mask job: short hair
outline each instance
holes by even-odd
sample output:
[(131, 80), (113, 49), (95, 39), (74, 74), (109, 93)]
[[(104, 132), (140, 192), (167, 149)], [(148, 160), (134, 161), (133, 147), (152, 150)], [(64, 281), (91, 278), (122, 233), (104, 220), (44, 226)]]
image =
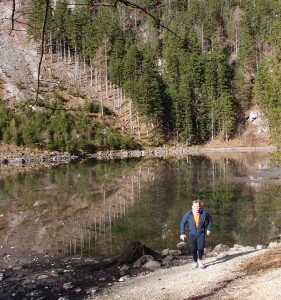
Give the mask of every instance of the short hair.
[(203, 202), (199, 199), (197, 199), (192, 201), (192, 205), (195, 204), (199, 204), (201, 208), (203, 206)]

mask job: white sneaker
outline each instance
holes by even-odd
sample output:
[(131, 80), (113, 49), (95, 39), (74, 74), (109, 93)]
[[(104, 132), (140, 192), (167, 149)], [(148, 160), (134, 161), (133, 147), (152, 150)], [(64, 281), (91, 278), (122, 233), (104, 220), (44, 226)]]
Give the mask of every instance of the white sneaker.
[(202, 261), (203, 260), (198, 260), (198, 267), (202, 269), (204, 269), (204, 265)]
[(198, 263), (196, 262), (195, 261), (192, 265), (192, 269), (194, 269), (198, 268)]

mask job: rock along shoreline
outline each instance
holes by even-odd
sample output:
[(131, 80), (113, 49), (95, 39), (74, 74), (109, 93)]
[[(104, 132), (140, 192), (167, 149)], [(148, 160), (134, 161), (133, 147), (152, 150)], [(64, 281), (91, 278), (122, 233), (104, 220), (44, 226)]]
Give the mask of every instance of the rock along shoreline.
[(277, 150), (277, 147), (273, 146), (267, 146), (265, 147), (210, 147), (212, 148), (206, 147), (189, 147), (183, 148), (185, 147), (175, 148), (161, 148), (141, 150), (120, 150), (116, 151), (112, 150), (106, 151), (99, 151), (93, 154), (87, 154), (86, 157), (89, 158), (104, 159), (108, 159), (138, 157), (155, 157), (177, 156), (193, 154), (199, 154), (211, 152), (215, 153), (216, 152), (220, 153), (231, 152), (273, 152)]
[(70, 153), (66, 152), (62, 153), (58, 152), (48, 152), (42, 154), (26, 153), (23, 152), (21, 155), (4, 155), (0, 158), (0, 162), (2, 166), (27, 166), (47, 164), (48, 165), (54, 164), (69, 163), (79, 158), (78, 156), (72, 155)]
[(193, 154), (212, 153), (219, 152), (217, 153), (234, 152), (273, 152), (277, 150), (277, 147), (273, 146), (267, 146), (265, 147), (232, 147), (230, 148), (226, 147), (218, 148), (196, 147), (164, 148), (160, 148), (140, 150), (112, 150), (98, 151), (92, 154), (88, 153), (79, 155), (74, 155), (68, 152), (60, 152), (56, 151), (40, 153), (36, 153), (29, 151), (13, 151), (0, 154), (0, 164), (3, 166), (20, 166), (29, 165), (27, 166), (46, 164), (46, 165), (68, 163), (81, 159), (95, 159), (100, 160), (129, 158), (148, 157), (158, 157), (181, 156)]

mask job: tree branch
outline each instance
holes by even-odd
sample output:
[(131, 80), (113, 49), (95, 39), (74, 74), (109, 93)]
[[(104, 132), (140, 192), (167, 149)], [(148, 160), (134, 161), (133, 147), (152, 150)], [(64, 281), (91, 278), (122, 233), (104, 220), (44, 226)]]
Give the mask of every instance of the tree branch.
[(164, 28), (170, 32), (177, 37), (180, 38), (176, 33), (169, 28), (164, 25), (160, 22), (160, 19), (156, 17), (147, 11), (147, 10), (140, 6), (136, 4), (130, 2), (126, 0), (117, 0), (117, 1), (122, 3), (126, 6), (128, 6), (139, 10), (151, 17), (156, 23), (158, 25), (163, 28)]
[(46, 0), (46, 3), (44, 20), (42, 28), (41, 37), (40, 58), (38, 66), (37, 81), (36, 94), (35, 99), (35, 103), (37, 103), (39, 94), (40, 82), (41, 67), (44, 53), (44, 38), (46, 26), (48, 14), (49, 4), (49, 0)]
[(16, 6), (15, 0), (13, 0), (12, 3), (12, 9), (11, 22), (12, 24), (10, 34), (11, 34), (14, 29), (15, 18), (15, 14)]
[[(142, 12), (152, 18), (156, 23), (158, 25), (163, 28), (167, 30), (174, 35), (179, 38), (181, 37), (176, 34), (176, 33), (166, 26), (160, 22), (160, 19), (156, 17), (152, 14), (150, 13), (144, 8), (143, 7), (126, 0), (116, 0), (113, 4), (107, 3), (93, 3), (93, 2), (89, 5), (92, 7), (96, 7), (100, 6), (111, 7), (116, 8), (118, 3), (119, 2), (128, 7), (130, 7), (138, 10)], [(152, 5), (156, 3), (155, 1)], [(83, 3), (82, 5), (84, 5)]]

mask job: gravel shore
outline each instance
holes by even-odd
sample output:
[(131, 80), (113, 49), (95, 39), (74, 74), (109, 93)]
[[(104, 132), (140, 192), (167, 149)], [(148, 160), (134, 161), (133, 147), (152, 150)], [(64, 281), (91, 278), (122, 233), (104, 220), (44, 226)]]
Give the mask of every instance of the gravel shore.
[(254, 250), (247, 247), (237, 248), (232, 248), (228, 251), (205, 259), (205, 268), (192, 270), (190, 261), (183, 265), (166, 269), (159, 269), (152, 273), (141, 276), (130, 278), (124, 282), (119, 282), (113, 286), (104, 290), (100, 295), (96, 295), (90, 299), (109, 300), (119, 299), (126, 300), (141, 299), (159, 300), (200, 299), (222, 299), (226, 300), (235, 299), (251, 300), (258, 299), (262, 300), (267, 299), (277, 299), (281, 294), (281, 288), (280, 281), (281, 271), (279, 262), (272, 266), (253, 272), (250, 267), (245, 268), (245, 264), (250, 265), (255, 265), (256, 260), (260, 262), (271, 257), (275, 254), (279, 256), (281, 247), (258, 250)]
[(279, 299), (281, 294), (280, 278), (281, 274), (281, 261), (280, 256), (281, 244), (274, 243), (274, 245), (260, 250), (254, 248), (237, 245), (227, 251), (219, 253), (210, 252), (204, 260), (205, 268), (193, 270), (190, 256), (178, 259), (169, 267), (162, 267), (152, 272), (142, 268), (133, 268), (127, 271), (125, 276), (121, 274), (121, 266), (115, 266), (94, 271), (95, 259), (87, 260), (77, 257), (52, 257), (47, 255), (22, 251), (16, 247), (0, 247), (0, 282), (1, 286), (0, 293), (0, 299), (11, 300), (34, 299), (51, 300), (55, 299), (60, 300), (112, 300), (116, 299), (133, 300), (137, 299), (144, 300), (182, 300), (186, 299), (193, 300), (203, 299), (216, 300), (220, 299), (227, 300), (264, 300)]

